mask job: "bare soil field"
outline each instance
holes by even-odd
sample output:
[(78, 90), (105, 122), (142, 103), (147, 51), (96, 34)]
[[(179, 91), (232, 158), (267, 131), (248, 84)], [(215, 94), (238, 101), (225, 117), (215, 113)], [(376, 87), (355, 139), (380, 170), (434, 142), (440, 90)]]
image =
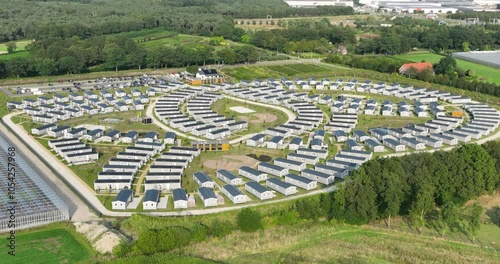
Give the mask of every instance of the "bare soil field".
[(251, 115), (257, 119), (251, 119), (247, 116), (239, 116), (238, 118), (243, 121), (250, 123), (266, 123), (273, 122), (277, 120), (277, 116), (273, 114), (265, 113), (266, 114), (259, 113)]
[(235, 171), (239, 169), (239, 167), (244, 166), (248, 166), (252, 167), (256, 166), (259, 162), (256, 160), (250, 157), (243, 155), (223, 155), (220, 160), (208, 160), (203, 163), (203, 166), (207, 168), (219, 170), (217, 169), (225, 169), (231, 171)]

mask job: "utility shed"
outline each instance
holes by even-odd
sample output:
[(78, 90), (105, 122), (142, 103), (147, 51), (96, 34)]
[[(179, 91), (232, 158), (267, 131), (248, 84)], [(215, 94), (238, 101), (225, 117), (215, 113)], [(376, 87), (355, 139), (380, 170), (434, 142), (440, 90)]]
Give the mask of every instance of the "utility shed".
[(154, 189), (150, 189), (146, 191), (145, 194), (143, 202), (143, 209), (146, 210), (156, 210), (159, 200), (160, 194), (159, 190)]
[(133, 191), (129, 189), (122, 189), (115, 198), (112, 203), (112, 209), (115, 210), (126, 210), (126, 208), (133, 198)]

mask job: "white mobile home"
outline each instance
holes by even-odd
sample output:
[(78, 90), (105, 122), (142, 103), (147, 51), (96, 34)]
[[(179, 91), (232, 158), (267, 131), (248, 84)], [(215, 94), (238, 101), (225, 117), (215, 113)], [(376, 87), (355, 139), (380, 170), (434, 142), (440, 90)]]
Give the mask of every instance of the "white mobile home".
[(262, 162), (258, 164), (258, 170), (263, 172), (266, 173), (280, 177), (281, 177), (289, 173), (289, 169), (276, 165), (265, 162)]
[(285, 176), (285, 182), (289, 183), (293, 185), (309, 191), (310, 190), (317, 188), (317, 181), (313, 180), (294, 174), (288, 174), (286, 175)]
[(221, 190), (224, 195), (230, 199), (233, 203), (234, 204), (238, 204), (247, 202), (248, 198), (243, 192), (233, 185), (229, 184), (222, 186)]
[(275, 196), (274, 192), (267, 189), (263, 186), (257, 182), (254, 181), (250, 181), (245, 184), (245, 190), (247, 191), (261, 200), (264, 200), (271, 199)]
[(131, 201), (132, 203), (133, 195), (133, 191), (129, 189), (122, 189), (115, 198), (112, 203), (112, 209), (115, 210), (126, 210), (126, 208)]
[(257, 182), (264, 181), (267, 179), (267, 174), (261, 171), (251, 168), (247, 166), (243, 166), (239, 168), (238, 173), (238, 174), (243, 176), (247, 178)]
[(216, 171), (217, 178), (228, 184), (235, 185), (239, 185), (243, 184), (243, 180), (235, 175), (231, 172), (227, 170), (223, 169), (221, 169)]
[(266, 180), (266, 186), (287, 196), (290, 195), (297, 193), (297, 191), (296, 186), (291, 185), (290, 183), (284, 182), (276, 178), (270, 178)]
[(205, 187), (200, 187), (198, 190), (198, 194), (205, 207), (210, 207), (217, 206), (218, 203), (216, 194), (214, 192), (212, 189)]

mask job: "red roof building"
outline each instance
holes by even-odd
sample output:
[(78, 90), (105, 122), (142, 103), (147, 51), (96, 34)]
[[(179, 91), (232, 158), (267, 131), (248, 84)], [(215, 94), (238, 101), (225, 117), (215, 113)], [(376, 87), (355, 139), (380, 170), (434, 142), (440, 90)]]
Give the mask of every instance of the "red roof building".
[(429, 69), (433, 71), (433, 65), (429, 62), (421, 62), (419, 63), (410, 63), (404, 64), (400, 67), (399, 72), (401, 74), (402, 74), (406, 73), (409, 69), (414, 68), (417, 72), (421, 72), (427, 69)]

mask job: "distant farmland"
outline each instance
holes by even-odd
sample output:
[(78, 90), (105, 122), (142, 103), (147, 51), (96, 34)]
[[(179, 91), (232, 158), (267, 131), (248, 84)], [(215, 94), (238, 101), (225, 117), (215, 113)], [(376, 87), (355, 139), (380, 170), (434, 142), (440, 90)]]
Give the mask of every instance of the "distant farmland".
[[(500, 84), (500, 70), (490, 67), (471, 62), (466, 61), (458, 59), (456, 59), (457, 63), (459, 67), (465, 70), (471, 69), (481, 80), (498, 84)], [(437, 63), (443, 56), (437, 54), (433, 54), (428, 52), (422, 53), (416, 53), (404, 54), (393, 56), (396, 58), (407, 60), (413, 62), (419, 62), (423, 60), (433, 63)]]

